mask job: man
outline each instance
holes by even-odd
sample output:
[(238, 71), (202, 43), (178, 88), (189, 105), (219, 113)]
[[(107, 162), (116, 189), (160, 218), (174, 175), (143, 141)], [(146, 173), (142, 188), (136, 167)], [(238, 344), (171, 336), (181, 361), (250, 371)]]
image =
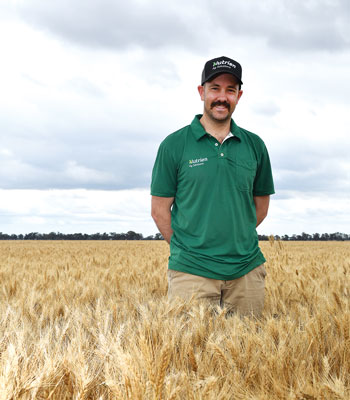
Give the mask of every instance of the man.
[(256, 228), (266, 217), (269, 205), (269, 196), (274, 193), (274, 188), (268, 152), (262, 140), (256, 135), (237, 126), (231, 117), (242, 95), (242, 69), (238, 62), (224, 56), (208, 61), (205, 65), (198, 91), (204, 104), (204, 115), (196, 115), (191, 124), (169, 135), (160, 145), (153, 170), (151, 187), (152, 203), (152, 216), (159, 230), (170, 246), (168, 278), (168, 295), (170, 299), (177, 297), (188, 299), (194, 296), (225, 307), (231, 312), (259, 317), (263, 309), (266, 272), (264, 266), (265, 259), (259, 248)]

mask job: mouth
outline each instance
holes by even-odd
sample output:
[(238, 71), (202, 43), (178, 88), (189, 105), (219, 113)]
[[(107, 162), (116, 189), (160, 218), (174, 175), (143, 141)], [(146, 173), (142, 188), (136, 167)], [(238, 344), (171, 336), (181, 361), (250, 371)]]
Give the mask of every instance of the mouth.
[(213, 102), (211, 105), (212, 110), (214, 108), (215, 108), (219, 111), (225, 110), (225, 109), (229, 110), (229, 104), (225, 102)]

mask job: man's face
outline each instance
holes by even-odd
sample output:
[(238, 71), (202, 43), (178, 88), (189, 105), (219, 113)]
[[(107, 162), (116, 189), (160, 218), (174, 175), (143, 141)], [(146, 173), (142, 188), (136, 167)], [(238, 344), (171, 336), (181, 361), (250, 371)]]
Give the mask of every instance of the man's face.
[(209, 82), (206, 82), (203, 86), (199, 86), (198, 89), (201, 99), (204, 103), (204, 114), (215, 122), (224, 122), (230, 119), (243, 92), (239, 89), (239, 85), (236, 79), (230, 74), (221, 74)]

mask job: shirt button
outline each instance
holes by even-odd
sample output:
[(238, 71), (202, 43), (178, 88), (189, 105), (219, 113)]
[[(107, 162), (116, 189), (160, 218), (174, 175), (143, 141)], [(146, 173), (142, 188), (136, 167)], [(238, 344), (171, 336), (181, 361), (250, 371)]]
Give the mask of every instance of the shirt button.
[(221, 155), (222, 158), (224, 155), (224, 153), (219, 154)]
[(218, 143), (215, 143), (215, 146), (218, 146)]

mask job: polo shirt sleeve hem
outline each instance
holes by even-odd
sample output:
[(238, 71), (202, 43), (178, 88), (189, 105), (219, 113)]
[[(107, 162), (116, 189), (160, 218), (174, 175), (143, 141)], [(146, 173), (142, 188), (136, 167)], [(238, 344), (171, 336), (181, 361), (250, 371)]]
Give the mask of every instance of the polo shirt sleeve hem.
[(264, 196), (271, 195), (275, 194), (275, 191), (270, 191), (266, 192), (255, 192), (254, 191), (253, 196)]
[(171, 194), (172, 193), (163, 193), (151, 191), (151, 195), (153, 196), (164, 197), (175, 197), (175, 193)]

